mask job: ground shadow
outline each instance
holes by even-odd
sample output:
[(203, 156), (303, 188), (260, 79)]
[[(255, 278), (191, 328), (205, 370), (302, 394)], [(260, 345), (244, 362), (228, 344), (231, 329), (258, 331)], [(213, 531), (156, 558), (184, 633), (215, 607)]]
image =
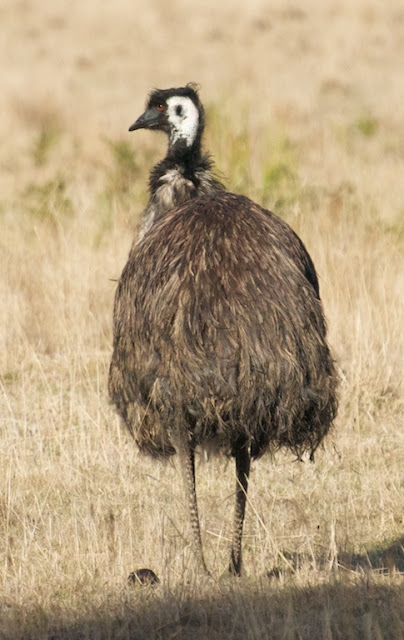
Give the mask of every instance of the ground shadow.
[(377, 570), (383, 573), (391, 573), (395, 571), (404, 574), (404, 537), (401, 538), (384, 547), (374, 547), (362, 554), (351, 554), (344, 552), (339, 553), (339, 561), (342, 567), (354, 569), (362, 568), (364, 570)]
[(163, 583), (156, 586), (125, 587), (121, 593), (97, 599), (85, 605), (86, 615), (54, 610), (50, 613), (34, 609), (8, 612), (0, 605), (0, 640), (148, 640), (369, 640), (404, 640), (404, 580), (400, 572), (403, 567), (403, 537), (392, 544), (362, 556), (352, 555), (346, 570), (324, 573), (324, 583), (313, 586), (303, 586), (292, 576), (283, 574), (281, 581), (270, 577), (232, 579), (222, 582), (178, 584), (173, 589)]
[[(321, 557), (316, 557), (315, 562), (317, 567), (323, 567), (332, 563), (336, 569), (352, 571), (375, 572), (384, 575), (396, 573), (400, 573), (404, 575), (404, 536), (385, 546), (377, 546), (364, 550), (362, 554), (353, 553), (347, 550), (336, 550), (334, 555), (331, 559), (330, 554)], [(287, 551), (280, 552), (281, 562), (268, 571), (267, 576), (273, 578), (277, 578), (284, 574), (296, 572), (302, 566), (307, 563), (307, 554), (291, 553)]]
[(147, 599), (138, 599), (122, 611), (101, 613), (73, 624), (52, 624), (46, 637), (50, 640), (93, 640), (115, 639), (138, 640), (261, 640), (268, 639), (331, 640), (335, 639), (346, 640), (402, 640), (404, 631), (403, 593), (396, 587), (361, 582), (358, 586), (338, 583), (303, 589), (291, 588), (284, 589), (264, 588), (257, 590), (241, 587), (206, 597), (179, 598), (174, 595), (161, 597), (157, 594)]

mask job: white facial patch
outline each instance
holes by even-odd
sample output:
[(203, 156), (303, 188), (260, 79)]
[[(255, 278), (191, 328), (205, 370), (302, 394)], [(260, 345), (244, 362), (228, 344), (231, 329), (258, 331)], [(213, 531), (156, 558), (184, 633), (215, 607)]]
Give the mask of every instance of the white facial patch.
[(170, 145), (174, 144), (178, 139), (184, 139), (188, 147), (192, 145), (195, 139), (197, 133), (199, 121), (199, 112), (193, 101), (189, 97), (183, 96), (171, 96), (166, 102), (168, 107), (167, 116), (170, 126)]

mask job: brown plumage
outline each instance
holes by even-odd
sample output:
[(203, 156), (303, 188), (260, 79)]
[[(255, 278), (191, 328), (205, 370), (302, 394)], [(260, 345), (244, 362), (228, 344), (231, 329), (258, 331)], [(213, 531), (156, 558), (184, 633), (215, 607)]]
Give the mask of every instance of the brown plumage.
[[(229, 193), (213, 181), (210, 193), (198, 193), (197, 171), (209, 173), (200, 167), (200, 133), (191, 167), (184, 155), (196, 142), (180, 136), (173, 141), (170, 132), (170, 114), (177, 95), (184, 107), (188, 104), (180, 92), (187, 89), (159, 92), (159, 105), (164, 104), (166, 121), (157, 126), (170, 134), (169, 155), (176, 161), (171, 166), (157, 165), (162, 185), (168, 183), (167, 172), (175, 178), (177, 191), (182, 179), (192, 183), (195, 193), (179, 206), (167, 209), (161, 201), (140, 240), (133, 245), (117, 288), (114, 313), (114, 348), (110, 370), (109, 387), (111, 398), (141, 450), (158, 458), (178, 454), (189, 498), (194, 550), (205, 571), (195, 493), (194, 452), (197, 446), (206, 447), (236, 458), (236, 504), (230, 571), (238, 575), (241, 569), (241, 541), (250, 459), (284, 446), (300, 457), (306, 450), (312, 455), (330, 428), (337, 411), (335, 368), (326, 341), (326, 328), (314, 266), (302, 242), (285, 222), (245, 197)], [(151, 186), (151, 200), (156, 201), (159, 178)], [(185, 96), (193, 100), (193, 88)], [(147, 113), (154, 107), (150, 99)]]

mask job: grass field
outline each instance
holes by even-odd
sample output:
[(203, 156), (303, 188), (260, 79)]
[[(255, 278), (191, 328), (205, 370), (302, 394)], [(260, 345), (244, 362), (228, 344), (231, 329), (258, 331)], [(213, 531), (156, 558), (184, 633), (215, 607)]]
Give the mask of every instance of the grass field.
[[(281, 2), (215, 3), (116, 1), (99, 9), (92, 3), (19, 2), (0, 3), (2, 66), (0, 172), (0, 639), (172, 639), (399, 640), (404, 638), (404, 268), (404, 73), (404, 12), (401, 1), (309, 1), (301, 5)], [(230, 189), (250, 196), (285, 218), (303, 239), (317, 267), (331, 342), (341, 375), (340, 409), (336, 425), (313, 464), (296, 462), (289, 454), (261, 460), (253, 465), (244, 535), (244, 575), (239, 581), (221, 578), (227, 565), (234, 492), (234, 464), (219, 458), (196, 465), (204, 546), (213, 577), (208, 583), (194, 572), (179, 468), (142, 458), (107, 402), (107, 375), (111, 349), (111, 319), (115, 283), (125, 263), (138, 217), (147, 200), (147, 172), (164, 153), (165, 139), (149, 132), (126, 133), (129, 125), (141, 114), (148, 89), (182, 85), (191, 80), (199, 82), (207, 114), (206, 146), (213, 154), (218, 171)], [(127, 574), (140, 567), (151, 567), (162, 580), (157, 589), (128, 587)]]

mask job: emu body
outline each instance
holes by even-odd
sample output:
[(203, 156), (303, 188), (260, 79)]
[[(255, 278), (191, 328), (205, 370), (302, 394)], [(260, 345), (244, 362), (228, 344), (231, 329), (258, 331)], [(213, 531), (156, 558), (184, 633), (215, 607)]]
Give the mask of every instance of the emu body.
[[(239, 575), (241, 570), (241, 543), (250, 460), (284, 446), (300, 456), (307, 450), (312, 455), (330, 428), (337, 411), (336, 391), (337, 379), (326, 339), (326, 328), (315, 268), (302, 242), (287, 224), (247, 198), (227, 192), (208, 173), (208, 161), (200, 155), (200, 129), (188, 125), (187, 130), (199, 131), (193, 143), (177, 134), (165, 160), (151, 172), (151, 196), (141, 237), (133, 245), (116, 291), (114, 314), (114, 347), (110, 369), (109, 388), (111, 399), (141, 450), (155, 457), (178, 455), (188, 498), (195, 554), (205, 571), (195, 491), (194, 453), (197, 446), (212, 448), (236, 459), (236, 501), (230, 572)], [(190, 89), (192, 98), (203, 123), (203, 109), (194, 91)], [(161, 91), (158, 104), (169, 110), (169, 102)], [(170, 98), (185, 89), (167, 91)], [(171, 185), (170, 196), (160, 193)], [(160, 128), (169, 127), (169, 119)]]

